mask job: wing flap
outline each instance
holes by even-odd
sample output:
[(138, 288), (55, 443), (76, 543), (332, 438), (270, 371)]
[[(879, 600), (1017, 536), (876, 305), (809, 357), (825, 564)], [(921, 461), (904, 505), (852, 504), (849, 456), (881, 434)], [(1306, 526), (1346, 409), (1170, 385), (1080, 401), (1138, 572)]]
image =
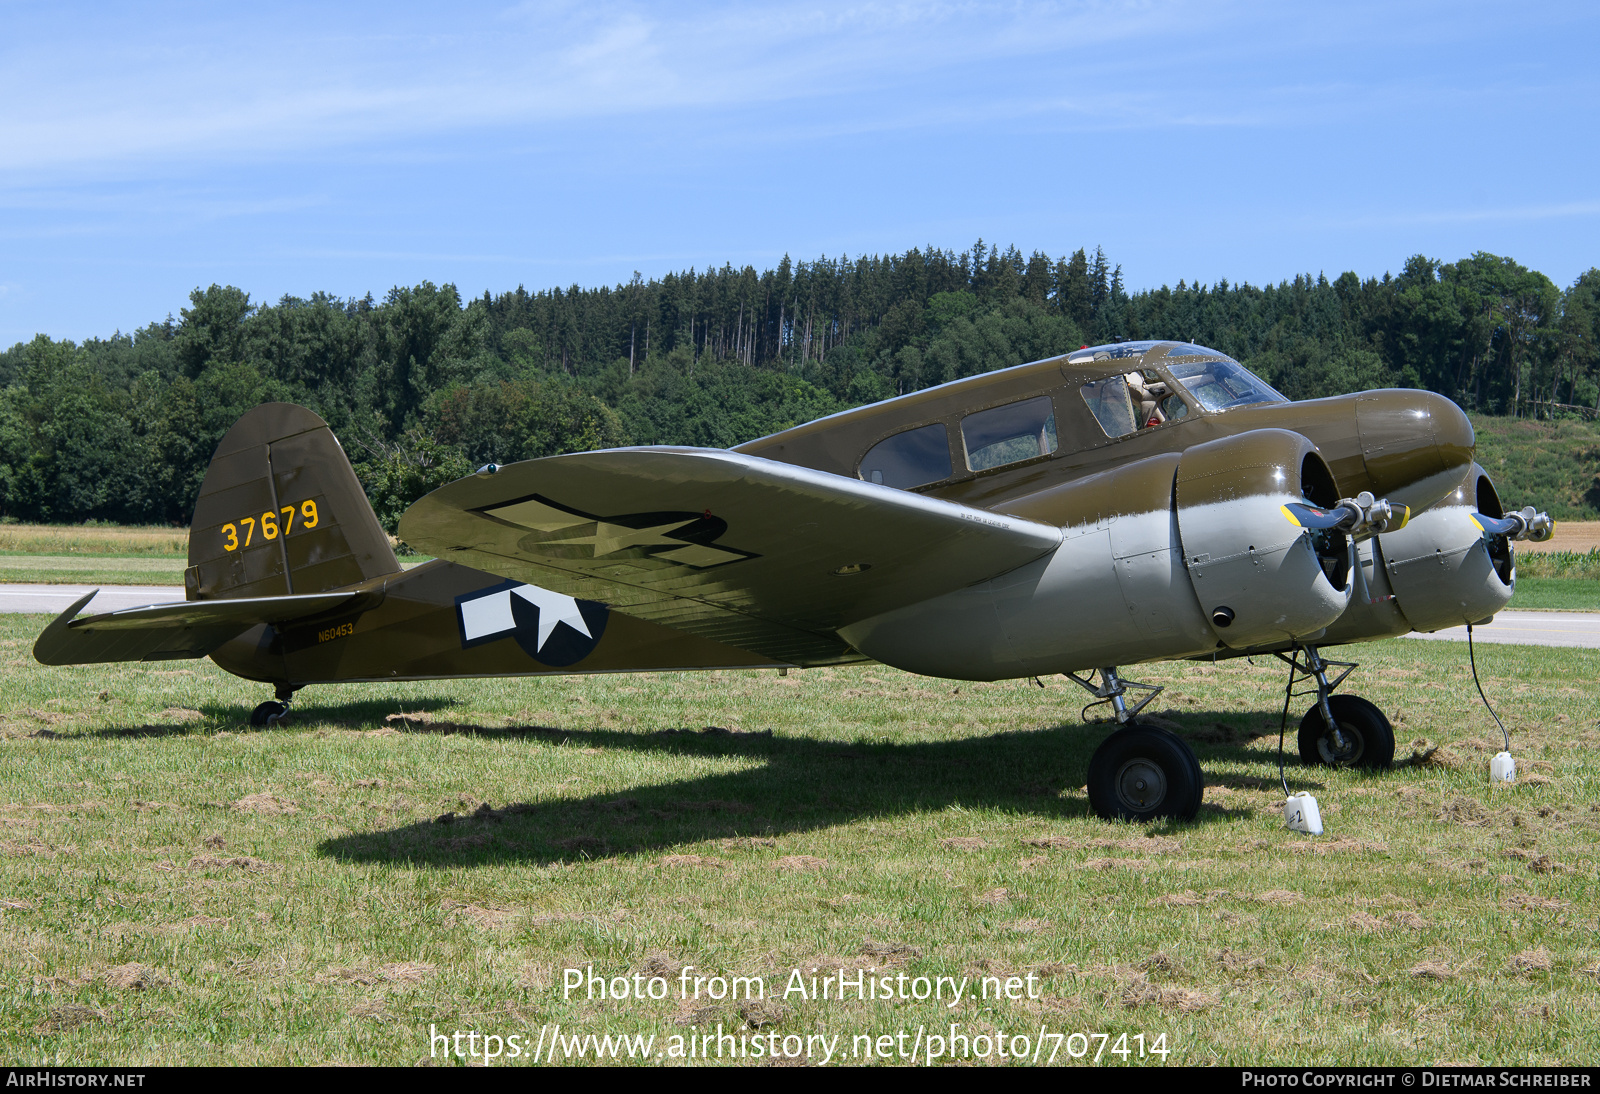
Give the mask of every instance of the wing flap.
[(848, 622), (988, 579), (1038, 558), (1059, 545), (1061, 532), (1052, 526), (722, 449), (635, 448), (566, 455), (519, 463), (450, 484), (417, 501), (401, 520), (400, 536), (415, 548), (483, 570), (609, 604), (617, 610), (782, 659), (821, 657), (823, 646), (848, 650), (835, 633)]
[(253, 626), (304, 620), (327, 614), (368, 609), (382, 600), (383, 591), (363, 590), (291, 596), (170, 602), (127, 609), (79, 618), (79, 614), (98, 593), (95, 589), (69, 607), (48, 626), (34, 645), (34, 656), (47, 666), (203, 657)]

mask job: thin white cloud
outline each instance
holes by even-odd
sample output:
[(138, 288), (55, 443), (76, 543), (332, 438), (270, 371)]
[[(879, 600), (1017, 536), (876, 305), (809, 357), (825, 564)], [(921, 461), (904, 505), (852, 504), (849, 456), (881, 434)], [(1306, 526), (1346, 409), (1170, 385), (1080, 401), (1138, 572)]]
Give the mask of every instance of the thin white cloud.
[(1092, 61), (1094, 50), (1180, 32), (1201, 17), (1185, 0), (1146, 0), (1140, 3), (876, 4), (793, 2), (769, 7), (630, 4), (533, 4), (493, 13), (452, 10), (454, 31), (437, 33), (435, 8), (413, 15), (357, 9), (310, 20), (302, 12), (157, 22), (147, 29), (115, 24), (65, 5), (21, 30), (0, 53), (0, 170), (51, 174), (77, 166), (230, 157), (330, 149), (403, 135), (702, 108), (733, 108), (849, 93), (865, 95), (934, 73), (948, 73), (958, 90), (964, 80), (978, 98), (1005, 85), (1009, 65), (1068, 49)]

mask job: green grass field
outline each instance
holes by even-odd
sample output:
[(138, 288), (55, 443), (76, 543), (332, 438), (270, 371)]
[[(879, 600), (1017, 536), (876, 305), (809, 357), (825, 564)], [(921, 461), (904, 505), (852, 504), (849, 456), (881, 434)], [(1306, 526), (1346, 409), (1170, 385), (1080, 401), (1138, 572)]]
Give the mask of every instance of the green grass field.
[[(1106, 1033), (1101, 1062), (1119, 1034), (1164, 1036), (1171, 1063), (1548, 1064), (1592, 1061), (1600, 1008), (1594, 843), (1600, 830), (1600, 652), (1485, 646), (1478, 655), (1485, 686), (1514, 735), (1520, 782), (1492, 790), (1484, 772), (1500, 741), (1473, 690), (1462, 645), (1398, 640), (1360, 648), (1366, 663), (1348, 686), (1390, 712), (1406, 763), (1381, 776), (1289, 765), (1290, 785), (1319, 795), (1328, 833), (1315, 841), (1283, 829), (1274, 752), (1283, 681), (1276, 661), (1151, 665), (1129, 675), (1170, 686), (1154, 706), (1196, 746), (1209, 786), (1194, 824), (1109, 825), (1091, 816), (1082, 789), (1088, 757), (1106, 729), (1079, 725), (1080, 693), (1062, 681), (956, 684), (878, 668), (346, 686), (306, 691), (289, 726), (250, 732), (245, 716), (268, 692), (201, 662), (79, 668), (42, 668), (27, 653), (43, 617), (0, 617), (0, 811), (0, 1054), (17, 1064), (413, 1063), (430, 1059), (429, 1028), (534, 1037), (551, 1022), (568, 1034), (655, 1034), (658, 1052), (691, 1033), (834, 1037), (847, 1059), (857, 1036), (958, 1028), (967, 1035)], [(794, 968), (804, 976), (875, 967), (883, 975), (1034, 978), (1035, 999), (889, 1002), (782, 997)], [(564, 969), (592, 967), (606, 975), (659, 975), (672, 992), (660, 1001), (563, 999)], [(683, 968), (696, 975), (764, 976), (765, 1002), (677, 998)]]

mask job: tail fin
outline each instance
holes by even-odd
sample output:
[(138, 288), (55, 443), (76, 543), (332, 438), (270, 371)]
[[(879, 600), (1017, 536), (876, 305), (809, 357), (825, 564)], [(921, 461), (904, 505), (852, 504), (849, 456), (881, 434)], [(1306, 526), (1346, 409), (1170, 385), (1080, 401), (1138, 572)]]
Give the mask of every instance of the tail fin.
[(204, 479), (192, 521), (185, 584), (189, 601), (323, 593), (401, 570), (387, 539), (340, 445), (324, 421), (313, 412), (293, 404), (273, 403), (257, 407), (241, 417), (219, 444)]

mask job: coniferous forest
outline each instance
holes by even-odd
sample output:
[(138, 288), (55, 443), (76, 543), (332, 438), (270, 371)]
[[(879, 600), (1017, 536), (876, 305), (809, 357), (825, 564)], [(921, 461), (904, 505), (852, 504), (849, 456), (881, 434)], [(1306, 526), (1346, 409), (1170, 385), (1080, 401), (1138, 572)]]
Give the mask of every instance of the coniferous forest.
[(1536, 418), (1591, 414), (1600, 402), (1600, 270), (1591, 269), (1565, 289), (1510, 259), (1482, 253), (1450, 263), (1414, 256), (1396, 276), (1303, 276), (1274, 285), (1187, 283), (1131, 293), (1101, 250), (1060, 258), (979, 244), (963, 252), (914, 249), (903, 254), (678, 273), (609, 287), (513, 291), (464, 300), (451, 284), (392, 288), (381, 300), (315, 294), (261, 305), (231, 285), (196, 289), (181, 312), (134, 332), (75, 343), (42, 335), (0, 353), (0, 520), (186, 524), (216, 442), (242, 412), (264, 401), (285, 400), (310, 406), (331, 423), (390, 528), (412, 499), (478, 465), (623, 444), (729, 446), (845, 408), (1093, 344), (1139, 338), (1181, 338), (1228, 352), (1297, 400), (1384, 386), (1431, 388), (1479, 412)]

